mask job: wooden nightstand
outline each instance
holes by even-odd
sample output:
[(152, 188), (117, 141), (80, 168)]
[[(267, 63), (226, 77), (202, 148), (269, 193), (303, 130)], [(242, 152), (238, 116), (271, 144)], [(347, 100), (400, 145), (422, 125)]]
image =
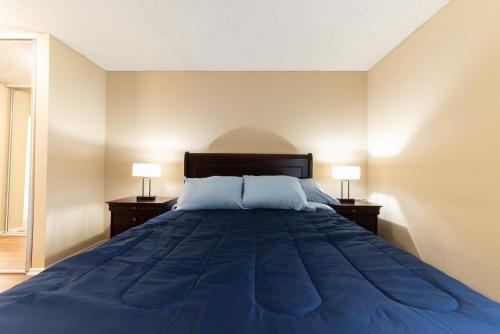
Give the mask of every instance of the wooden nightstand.
[(381, 206), (369, 202), (365, 200), (356, 200), (355, 203), (343, 203), (340, 205), (331, 205), (332, 208), (339, 214), (370, 231), (377, 235), (378, 221), (377, 217), (380, 211)]
[(177, 201), (177, 198), (173, 197), (156, 197), (156, 199), (152, 201), (137, 201), (136, 197), (134, 196), (111, 201), (108, 201), (109, 209), (111, 213), (111, 229), (110, 236), (112, 237), (142, 223), (163, 213), (171, 210)]

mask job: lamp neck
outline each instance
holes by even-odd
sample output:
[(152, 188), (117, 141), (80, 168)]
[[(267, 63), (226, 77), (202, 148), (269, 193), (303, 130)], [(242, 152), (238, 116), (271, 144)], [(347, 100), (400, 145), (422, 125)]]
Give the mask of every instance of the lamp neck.
[(145, 181), (147, 178), (148, 182), (148, 195), (150, 198), (151, 194), (151, 178), (149, 177), (143, 177), (142, 182), (142, 195), (144, 198), (145, 194)]
[(341, 180), (341, 199), (344, 199), (343, 191), (344, 193), (343, 188), (344, 182), (347, 182), (347, 199), (350, 199), (350, 180), (348, 179), (343, 179), (345, 180)]

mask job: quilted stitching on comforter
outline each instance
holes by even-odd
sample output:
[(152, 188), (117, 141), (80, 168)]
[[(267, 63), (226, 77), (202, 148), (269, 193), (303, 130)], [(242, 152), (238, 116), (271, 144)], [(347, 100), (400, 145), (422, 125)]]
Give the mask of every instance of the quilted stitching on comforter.
[(32, 279), (0, 295), (0, 330), (11, 333), (313, 333), (500, 333), (500, 306), (414, 257), (395, 248), (384, 241), (332, 212), (299, 212), (279, 210), (208, 210), (169, 212), (118, 236), (96, 249), (61, 262)]

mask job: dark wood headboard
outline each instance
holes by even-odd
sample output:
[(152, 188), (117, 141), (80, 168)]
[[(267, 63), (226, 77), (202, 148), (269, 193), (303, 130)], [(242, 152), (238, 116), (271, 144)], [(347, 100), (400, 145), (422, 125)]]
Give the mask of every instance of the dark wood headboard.
[(214, 176), (232, 176), (255, 175), (286, 175), (301, 178), (311, 178), (313, 173), (313, 158), (311, 153), (307, 154), (250, 154), (228, 153), (192, 153), (186, 152), (184, 160), (184, 177), (195, 178)]

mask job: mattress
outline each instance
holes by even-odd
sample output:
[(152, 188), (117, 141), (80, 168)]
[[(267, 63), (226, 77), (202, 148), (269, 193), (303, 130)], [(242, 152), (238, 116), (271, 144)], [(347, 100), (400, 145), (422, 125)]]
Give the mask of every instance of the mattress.
[(393, 247), (381, 239), (333, 212), (298, 212), (279, 210), (209, 210), (169, 212), (115, 237), (98, 248), (60, 262), (33, 278), (0, 295), (0, 327), (2, 333), (204, 333), (287, 333), (500, 333), (500, 305), (492, 301), (416, 258)]

